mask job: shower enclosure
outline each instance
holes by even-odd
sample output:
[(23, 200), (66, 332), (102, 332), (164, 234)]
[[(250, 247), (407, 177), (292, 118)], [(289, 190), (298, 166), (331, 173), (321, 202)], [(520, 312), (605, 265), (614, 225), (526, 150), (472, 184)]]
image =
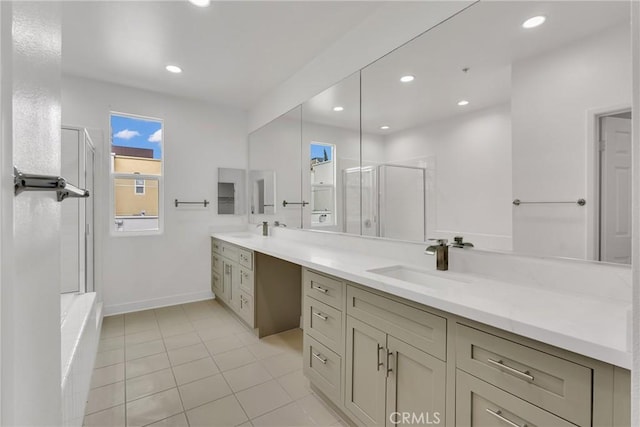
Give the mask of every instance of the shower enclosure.
[(343, 210), (345, 228), (343, 232), (396, 239), (422, 241), (426, 240), (425, 210), (426, 206), (425, 183), (425, 168), (386, 164), (379, 165), (351, 168), (343, 170), (343, 193), (344, 197)]
[(94, 171), (95, 149), (86, 129), (66, 126), (62, 129), (61, 175), (80, 187), (89, 190), (90, 197), (70, 199), (61, 204), (62, 214), (61, 272), (62, 276), (61, 285), (61, 293), (94, 292), (94, 229)]

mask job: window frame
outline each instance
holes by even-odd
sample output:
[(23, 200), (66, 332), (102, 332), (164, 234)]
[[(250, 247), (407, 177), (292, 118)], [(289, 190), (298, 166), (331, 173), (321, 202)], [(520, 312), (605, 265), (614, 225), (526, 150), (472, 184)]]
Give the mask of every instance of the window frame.
[[(110, 206), (109, 210), (110, 214), (108, 219), (109, 223), (110, 236), (115, 237), (132, 237), (155, 236), (164, 234), (164, 222), (165, 210), (164, 184), (165, 146), (164, 142), (165, 126), (164, 120), (160, 118), (111, 110), (108, 115), (109, 125), (109, 138), (106, 139), (109, 165), (108, 164), (109, 176), (109, 200)], [(111, 120), (113, 115), (148, 121), (152, 121), (160, 123), (162, 131), (161, 148), (161, 168), (160, 175), (150, 175), (152, 174), (113, 172), (113, 157), (112, 153), (113, 135), (114, 132), (111, 126)], [(118, 231), (116, 223), (115, 200), (115, 183), (117, 179), (130, 179), (134, 180), (134, 194), (137, 196), (142, 195), (135, 193), (135, 180), (143, 180), (146, 194), (146, 180), (155, 180), (158, 184), (158, 228), (151, 230), (125, 231)]]

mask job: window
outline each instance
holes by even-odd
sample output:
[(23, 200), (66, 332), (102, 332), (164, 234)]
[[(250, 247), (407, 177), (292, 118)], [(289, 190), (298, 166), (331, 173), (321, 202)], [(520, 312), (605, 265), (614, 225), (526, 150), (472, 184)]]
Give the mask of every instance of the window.
[(144, 195), (145, 193), (145, 180), (143, 179), (136, 179), (135, 182), (135, 194), (138, 195)]
[(110, 113), (111, 137), (112, 225), (112, 230), (117, 234), (152, 234), (162, 231), (163, 145), (163, 120), (118, 113)]
[(336, 225), (336, 162), (334, 161), (335, 153), (335, 145), (318, 142), (314, 142), (310, 144), (310, 156), (311, 212), (311, 223), (312, 227), (324, 227)]

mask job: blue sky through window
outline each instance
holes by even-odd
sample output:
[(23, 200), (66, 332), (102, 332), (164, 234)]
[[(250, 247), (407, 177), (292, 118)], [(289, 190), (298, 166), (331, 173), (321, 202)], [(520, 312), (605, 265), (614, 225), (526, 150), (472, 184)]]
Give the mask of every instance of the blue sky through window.
[(162, 122), (127, 116), (123, 116), (111, 114), (112, 145), (139, 148), (153, 149), (153, 159), (162, 159)]
[(321, 145), (311, 144), (311, 159), (317, 158), (322, 159), (324, 159), (325, 152), (326, 152), (327, 160), (332, 160), (332, 150), (330, 146), (325, 145)]

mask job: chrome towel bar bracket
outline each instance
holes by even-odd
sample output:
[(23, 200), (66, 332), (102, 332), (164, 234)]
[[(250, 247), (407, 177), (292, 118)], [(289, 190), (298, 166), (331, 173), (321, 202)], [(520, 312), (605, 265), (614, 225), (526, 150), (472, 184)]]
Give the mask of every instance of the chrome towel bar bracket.
[(64, 178), (57, 176), (30, 174), (23, 173), (14, 166), (14, 193), (16, 196), (25, 191), (55, 191), (57, 194), (57, 201), (60, 202), (68, 198), (86, 198), (90, 196), (89, 191), (75, 186), (67, 182)]

